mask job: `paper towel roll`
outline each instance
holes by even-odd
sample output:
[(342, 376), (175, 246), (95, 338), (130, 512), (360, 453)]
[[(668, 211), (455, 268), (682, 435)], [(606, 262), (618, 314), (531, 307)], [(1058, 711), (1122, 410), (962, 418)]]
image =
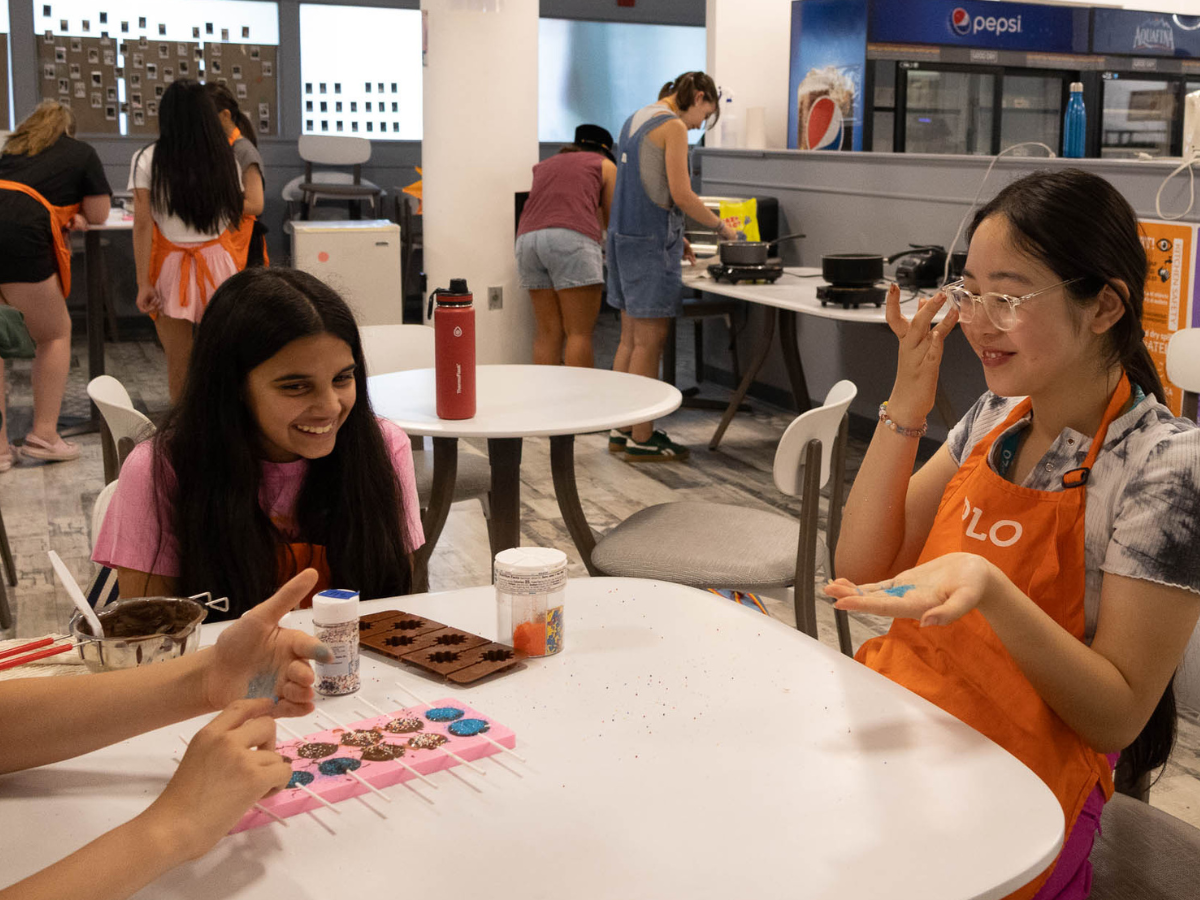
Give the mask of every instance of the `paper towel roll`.
[(749, 107), (746, 112), (745, 135), (744, 146), (749, 149), (765, 149), (766, 145), (765, 114), (765, 107)]

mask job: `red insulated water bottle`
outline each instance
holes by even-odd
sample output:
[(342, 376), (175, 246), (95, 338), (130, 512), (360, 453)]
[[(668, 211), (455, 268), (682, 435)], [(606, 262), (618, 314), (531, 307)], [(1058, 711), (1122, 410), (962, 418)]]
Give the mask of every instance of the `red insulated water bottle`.
[(429, 315), (433, 318), (435, 334), (436, 409), (439, 419), (471, 419), (476, 413), (475, 345), (475, 319), (472, 296), (464, 278), (451, 279), (450, 289), (437, 288), (430, 297)]

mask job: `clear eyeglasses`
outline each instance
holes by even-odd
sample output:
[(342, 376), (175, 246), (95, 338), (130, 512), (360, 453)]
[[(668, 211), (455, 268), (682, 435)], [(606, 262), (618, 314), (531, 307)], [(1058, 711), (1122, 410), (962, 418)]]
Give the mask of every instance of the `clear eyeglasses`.
[(1017, 323), (1017, 308), (1030, 299), (1054, 289), (1068, 285), (1084, 279), (1072, 278), (1018, 297), (994, 292), (988, 292), (981, 295), (975, 294), (965, 288), (963, 279), (945, 285), (942, 289), (959, 313), (960, 322), (969, 323), (974, 320), (976, 304), (981, 304), (988, 318), (999, 331), (1010, 331)]

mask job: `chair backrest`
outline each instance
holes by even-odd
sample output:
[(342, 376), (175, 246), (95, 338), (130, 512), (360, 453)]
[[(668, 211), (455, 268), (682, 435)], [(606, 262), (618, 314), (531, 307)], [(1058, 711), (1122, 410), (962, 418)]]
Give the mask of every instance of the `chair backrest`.
[(406, 370), (434, 367), (434, 330), (431, 326), (411, 324), (387, 324), (381, 325), (360, 326), (359, 330), (368, 376)]
[(116, 472), (105, 472), (106, 482), (111, 482), (133, 446), (154, 433), (155, 427), (148, 417), (135, 409), (127, 391), (118, 380), (108, 375), (102, 375), (90, 381), (87, 387), (88, 394), (99, 410), (109, 431), (112, 441), (113, 457), (116, 461)]
[(91, 545), (94, 552), (98, 535), (108, 508), (117, 488), (118, 480), (113, 480), (101, 490), (94, 503), (91, 518)]
[(371, 145), (369, 140), (360, 137), (304, 135), (298, 139), (298, 151), (301, 158), (307, 162), (323, 165), (345, 166), (360, 165), (371, 158)]
[(1166, 369), (1168, 379), (1185, 391), (1200, 393), (1200, 328), (1190, 328), (1176, 331), (1169, 341), (1166, 353)]
[(801, 473), (808, 443), (815, 439), (821, 443), (821, 470), (819, 486), (824, 487), (829, 481), (834, 452), (840, 427), (847, 410), (857, 393), (857, 386), (849, 380), (841, 380), (831, 388), (821, 406), (801, 414), (789, 425), (779, 443), (774, 460), (773, 472), (775, 484), (781, 492), (794, 497), (802, 493), (803, 487)]

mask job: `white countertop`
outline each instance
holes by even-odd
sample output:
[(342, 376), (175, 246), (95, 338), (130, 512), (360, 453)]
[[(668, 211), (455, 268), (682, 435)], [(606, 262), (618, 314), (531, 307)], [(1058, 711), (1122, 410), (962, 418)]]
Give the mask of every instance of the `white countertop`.
[(437, 418), (434, 368), (408, 370), (368, 377), (368, 392), (376, 414), (387, 418), (412, 435), (472, 438), (506, 438), (581, 434), (621, 427), (667, 415), (679, 407), (683, 397), (677, 388), (657, 380), (608, 370), (561, 366), (515, 365), (481, 365), (476, 368), (477, 413), (472, 419), (450, 420)]
[[(341, 816), (324, 809), (228, 837), (204, 858), (173, 871), (136, 897), (318, 900), (358, 893), (530, 900), (541, 898), (802, 898), (948, 900), (1002, 897), (1050, 864), (1062, 842), (1063, 814), (1048, 788), (1010, 754), (917, 696), (792, 629), (749, 609), (690, 588), (633, 579), (574, 579), (567, 586), (565, 652), (467, 689), (443, 685), (364, 652), (362, 696), (390, 710), (413, 702), (392, 686), (397, 677), (430, 702), (453, 696), (513, 729), (527, 765), (504, 755), (479, 761), (487, 776), (457, 770), (431, 775), (441, 789), (390, 787), (391, 804), (371, 795), (340, 802)], [(167, 783), (187, 737), (205, 723), (198, 718), (56, 765), (7, 776), (0, 782), (5, 884), (35, 871), (144, 809)], [(363, 612), (400, 607), (489, 637), (495, 633), (494, 590), (486, 587), (364, 603)], [(355, 695), (320, 702), (342, 721), (357, 719)], [(288, 723), (303, 734), (319, 730), (311, 717)], [(223, 626), (204, 626), (203, 641), (210, 644)], [(309, 613), (295, 613), (297, 627), (309, 627)]]

